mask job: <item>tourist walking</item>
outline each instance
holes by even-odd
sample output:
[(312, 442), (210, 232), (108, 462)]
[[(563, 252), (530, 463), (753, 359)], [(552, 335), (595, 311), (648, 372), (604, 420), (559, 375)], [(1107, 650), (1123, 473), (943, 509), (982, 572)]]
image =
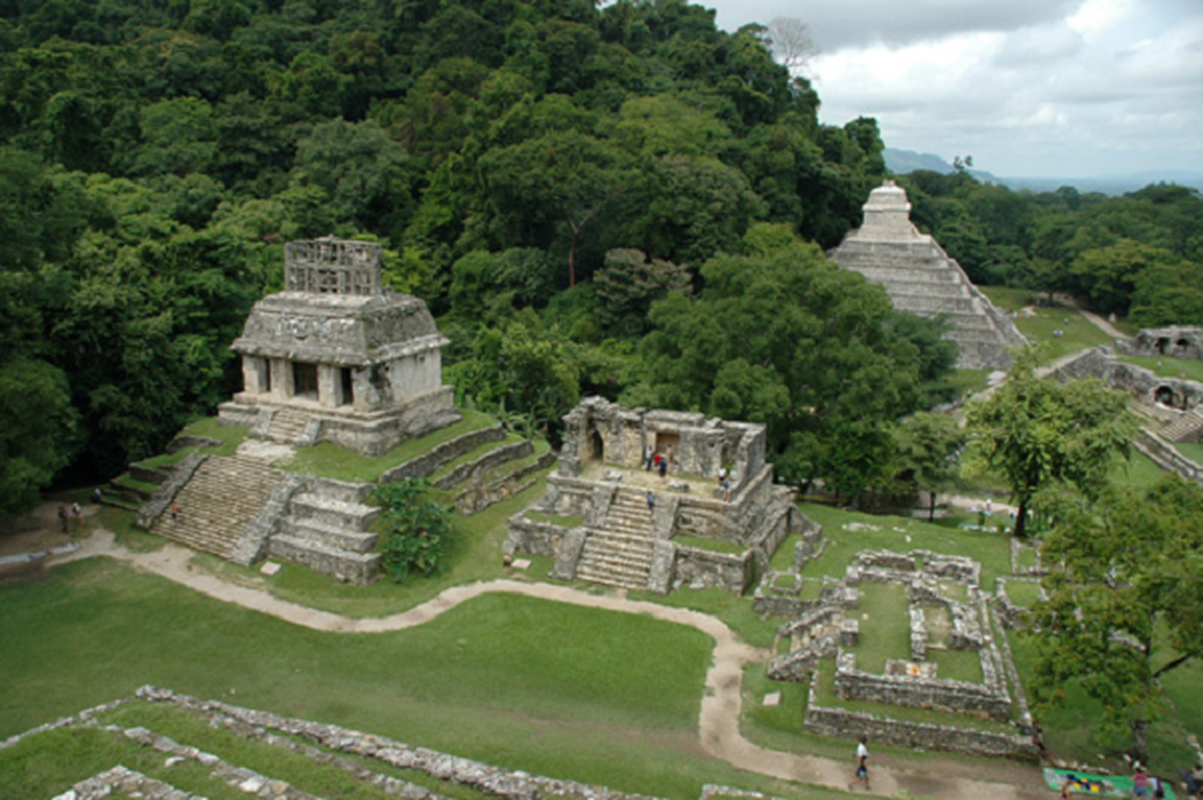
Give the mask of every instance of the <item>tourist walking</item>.
[(170, 508), (170, 513), (172, 522), (175, 523), (181, 521), (182, 514), (178, 504), (173, 503)]
[(856, 753), (857, 757), (856, 780), (848, 784), (848, 789), (851, 790), (858, 781), (863, 783), (866, 792), (870, 787), (867, 762), (869, 757), (869, 752), (867, 748), (867, 736), (862, 736), (858, 744)]
[(669, 460), (667, 455), (662, 455), (659, 457), (658, 468), (660, 477), (663, 478), (666, 476)]
[(650, 512), (654, 511), (655, 499), (653, 491), (649, 490), (646, 497), (647, 503), (648, 508)]
[(75, 521), (76, 527), (82, 527), (82, 509), (79, 503), (75, 502), (72, 507), (72, 514)]
[(69, 513), (68, 509), (65, 505), (61, 505), (59, 508), (57, 513), (61, 523), (63, 533), (65, 534), (69, 533)]
[(1149, 781), (1147, 773), (1143, 766), (1137, 763), (1133, 780), (1133, 798), (1144, 798), (1149, 797)]
[(645, 466), (645, 471), (651, 471), (653, 467), (653, 462), (654, 452), (652, 446), (649, 444), (645, 446), (644, 454)]

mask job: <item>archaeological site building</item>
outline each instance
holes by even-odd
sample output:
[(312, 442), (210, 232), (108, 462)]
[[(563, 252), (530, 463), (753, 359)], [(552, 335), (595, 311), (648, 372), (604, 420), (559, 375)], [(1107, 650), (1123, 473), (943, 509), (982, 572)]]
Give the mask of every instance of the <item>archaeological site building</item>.
[(221, 420), (248, 425), (266, 438), (292, 444), (311, 444), (326, 440), (368, 455), (379, 455), (401, 442), (455, 422), (460, 416), (454, 404), (454, 389), (441, 383), (441, 348), (449, 341), (439, 333), (424, 300), (394, 292), (383, 284), (379, 244), (325, 238), (288, 243), (285, 253), (285, 290), (255, 303), (242, 335), (231, 346), (243, 359), (244, 390), (220, 408)]
[[(628, 409), (597, 397), (587, 398), (565, 417), (564, 441), (557, 468), (548, 477), (548, 491), (538, 505), (511, 518), (506, 547), (511, 551), (555, 558), (553, 577), (663, 593), (682, 586), (697, 588), (720, 587), (740, 593), (762, 575), (779, 543), (804, 522), (790, 489), (773, 483), (773, 466), (765, 458), (765, 426), (707, 418), (703, 414), (658, 410)], [(646, 466), (649, 453), (668, 458), (665, 475)]]
[[(368, 456), (383, 455), (401, 443), (441, 429), (462, 419), (450, 387), (441, 383), (441, 349), (446, 343), (422, 299), (393, 292), (383, 284), (379, 244), (325, 238), (288, 243), (285, 252), (285, 289), (256, 303), (233, 349), (241, 356), (245, 388), (218, 409), (220, 422), (247, 428), (246, 438), (232, 455), (213, 452), (220, 441), (189, 436), (178, 437), (169, 449), (192, 452), (166, 469), (131, 466), (131, 474), (160, 488), (138, 513), (138, 527), (237, 563), (252, 564), (268, 556), (298, 563), (345, 581), (368, 583), (378, 575), (380, 558), (372, 525), (380, 510), (365, 502), (375, 484), (346, 482), (292, 471), (287, 463), (296, 448), (328, 442)], [(505, 437), (499, 424), (446, 443), (438, 455), (401, 463), (386, 472), (381, 481), (428, 476), (474, 447)], [(481, 506), (510, 489), (485, 483), (475, 465), (468, 464), (438, 487), (455, 494), (457, 507)], [(491, 456), (495, 462), (526, 456), (513, 448)], [(471, 493), (460, 485), (473, 480)]]
[(970, 281), (958, 263), (947, 254), (931, 236), (920, 233), (909, 218), (911, 207), (904, 190), (888, 180), (872, 192), (864, 208), (864, 219), (861, 227), (850, 232), (839, 246), (827, 255), (841, 266), (861, 273), (868, 279), (884, 286), (896, 309), (929, 317), (944, 317), (951, 325), (944, 338), (955, 342), (959, 350), (957, 367), (968, 369), (1003, 369), (1010, 365), (1008, 349), (1023, 345), (1025, 340), (1008, 316), (996, 308)]

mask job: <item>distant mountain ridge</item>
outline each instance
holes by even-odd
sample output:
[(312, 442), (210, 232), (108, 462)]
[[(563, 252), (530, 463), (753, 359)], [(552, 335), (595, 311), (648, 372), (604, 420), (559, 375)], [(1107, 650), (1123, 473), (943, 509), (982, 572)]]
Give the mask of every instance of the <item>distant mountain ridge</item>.
[[(1151, 171), (1086, 178), (1004, 177), (999, 177), (983, 170), (969, 169), (970, 174), (980, 181), (1002, 185), (1014, 190), (1029, 190), (1035, 192), (1050, 192), (1064, 186), (1071, 186), (1084, 193), (1096, 192), (1111, 195), (1117, 195), (1137, 190), (1160, 182), (1173, 183), (1203, 191), (1203, 172), (1177, 171)], [(919, 170), (928, 170), (945, 174), (955, 171), (953, 166), (938, 155), (888, 147), (883, 150), (886, 166), (893, 174), (902, 175)]]

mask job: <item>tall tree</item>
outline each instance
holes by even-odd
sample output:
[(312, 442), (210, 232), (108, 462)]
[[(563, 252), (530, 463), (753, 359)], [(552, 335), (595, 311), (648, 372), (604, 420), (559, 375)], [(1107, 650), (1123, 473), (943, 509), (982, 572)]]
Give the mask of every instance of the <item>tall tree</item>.
[(895, 429), (896, 450), (895, 461), (899, 479), (929, 493), (929, 519), (934, 519), (937, 493), (950, 487), (955, 479), (957, 470), (957, 458), (966, 441), (966, 435), (955, 418), (948, 415), (920, 412), (909, 417)]
[(1053, 566), (1045, 585), (1049, 598), (1035, 607), (1041, 632), (1035, 686), (1037, 699), (1047, 706), (1063, 702), (1067, 685), (1074, 682), (1103, 706), (1102, 733), (1107, 736), (1123, 735), (1131, 744), (1135, 758), (1148, 762), (1148, 727), (1162, 712), (1160, 676), (1203, 655), (1203, 519), (1203, 490), (1170, 476), (1152, 487), (1106, 493), (1094, 506), (1071, 502), (1058, 509), (1058, 522), (1042, 549), (1044, 562)]
[(1025, 537), (1031, 501), (1039, 490), (1055, 483), (1068, 483), (1094, 498), (1105, 487), (1108, 470), (1116, 457), (1129, 458), (1135, 422), (1124, 393), (1110, 389), (1096, 379), (1074, 380), (1063, 383), (1037, 376), (1038, 353), (1030, 346), (1019, 352), (1004, 384), (986, 398), (972, 405), (966, 414), (970, 436), (970, 465), (980, 470), (997, 470), (1008, 482), (1017, 507), (1016, 537)]
[(757, 227), (747, 239), (749, 249), (757, 242), (770, 249), (751, 256), (718, 256), (701, 266), (702, 292), (694, 299), (678, 292), (652, 305), (651, 319), (656, 328), (642, 342), (644, 363), (640, 383), (629, 390), (625, 399), (632, 404), (696, 410), (727, 418), (766, 423), (769, 447), (783, 476), (792, 481), (831, 480), (843, 494), (854, 494), (879, 477), (893, 443), (880, 425), (916, 410), (924, 395), (920, 347), (892, 324), (898, 318), (882, 289), (826, 260), (818, 247), (766, 235)]

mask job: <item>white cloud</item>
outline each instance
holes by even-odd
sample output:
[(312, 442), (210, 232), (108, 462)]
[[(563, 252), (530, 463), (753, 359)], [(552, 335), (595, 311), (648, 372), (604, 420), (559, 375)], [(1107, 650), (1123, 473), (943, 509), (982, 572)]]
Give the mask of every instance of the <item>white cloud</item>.
[(822, 101), (822, 121), (838, 125), (859, 116), (877, 117), (888, 146), (936, 153), (948, 159), (972, 153), (978, 166), (1004, 176), (1037, 175), (1075, 177), (1160, 168), (1203, 169), (1203, 7), (1197, 0), (1013, 0), (993, 4), (974, 0), (845, 0), (841, 1), (723, 0), (717, 3), (719, 24), (731, 30), (746, 22), (790, 15), (808, 23), (821, 52), (808, 68)]

